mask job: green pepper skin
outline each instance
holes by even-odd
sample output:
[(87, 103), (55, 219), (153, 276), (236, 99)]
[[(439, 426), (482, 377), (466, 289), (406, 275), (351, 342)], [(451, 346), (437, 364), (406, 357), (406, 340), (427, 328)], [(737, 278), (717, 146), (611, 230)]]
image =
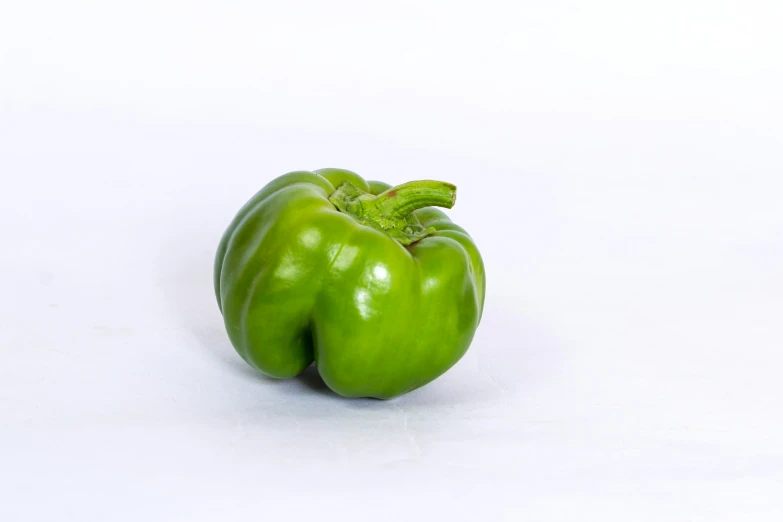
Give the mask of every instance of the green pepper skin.
[(470, 236), (435, 207), (420, 208), (411, 212), (429, 235), (406, 246), (381, 229), (361, 222), (354, 214), (340, 211), (330, 199), (341, 185), (355, 187), (370, 194), (386, 194), (393, 206), (395, 194), (386, 183), (368, 182), (355, 173), (340, 168), (315, 171), (295, 171), (279, 177), (260, 190), (236, 215), (220, 241), (214, 267), (215, 292), (232, 345), (249, 365), (274, 378), (293, 378), (314, 362), (323, 381), (335, 392), (346, 397), (393, 398), (427, 384), (451, 368), (467, 351), (480, 320), (484, 304), (485, 277), (482, 257)]

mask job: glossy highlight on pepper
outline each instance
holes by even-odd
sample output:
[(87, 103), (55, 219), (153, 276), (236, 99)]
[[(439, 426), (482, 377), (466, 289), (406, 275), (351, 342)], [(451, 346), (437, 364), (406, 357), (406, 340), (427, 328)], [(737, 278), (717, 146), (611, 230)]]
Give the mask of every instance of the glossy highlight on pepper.
[(485, 283), (484, 265), (477, 247), (466, 231), (449, 220), (437, 207), (452, 208), (456, 198), (456, 186), (440, 181), (414, 181), (394, 187), (379, 181), (366, 181), (356, 173), (343, 169), (324, 169), (313, 171), (296, 171), (280, 176), (261, 189), (242, 207), (225, 232), (219, 244), (214, 267), (215, 292), (229, 337), (240, 356), (252, 367), (274, 378), (294, 378), (314, 362), (323, 381), (335, 392), (346, 397), (394, 398), (431, 382), (455, 364), (469, 348), (483, 311)]

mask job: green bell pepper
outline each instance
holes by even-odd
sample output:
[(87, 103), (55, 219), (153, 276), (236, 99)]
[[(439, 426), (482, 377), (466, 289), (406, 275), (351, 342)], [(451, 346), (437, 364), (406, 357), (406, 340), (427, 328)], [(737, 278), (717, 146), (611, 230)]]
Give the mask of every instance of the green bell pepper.
[(298, 171), (285, 174), (266, 185), (238, 212), (219, 243), (214, 269), (215, 292), (228, 334), (235, 349), (249, 365), (274, 378), (292, 378), (314, 362), (322, 379), (334, 392), (347, 397), (392, 398), (423, 386), (444, 373), (466, 353), (481, 318), (484, 303), (485, 277), (482, 257), (470, 236), (433, 206), (452, 208), (457, 187), (439, 181), (415, 181), (392, 188), (383, 182), (366, 181), (353, 172), (340, 169), (323, 169), (312, 172)]

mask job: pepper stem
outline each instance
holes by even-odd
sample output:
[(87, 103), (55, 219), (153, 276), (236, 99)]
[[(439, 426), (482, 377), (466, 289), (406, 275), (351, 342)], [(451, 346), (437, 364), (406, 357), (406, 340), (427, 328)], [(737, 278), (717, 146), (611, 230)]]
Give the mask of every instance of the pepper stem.
[(423, 228), (413, 211), (423, 208), (433, 206), (452, 208), (456, 199), (456, 187), (451, 184), (439, 181), (424, 180), (410, 182), (391, 188), (376, 196), (363, 191), (347, 180), (330, 196), (330, 201), (341, 211), (349, 214), (364, 224), (385, 232), (403, 245), (409, 245), (434, 233), (434, 228)]
[(445, 182), (424, 180), (426, 181), (413, 181), (391, 188), (380, 194), (373, 200), (372, 205), (389, 218), (403, 219), (417, 209), (433, 206), (452, 208), (456, 199), (456, 186)]

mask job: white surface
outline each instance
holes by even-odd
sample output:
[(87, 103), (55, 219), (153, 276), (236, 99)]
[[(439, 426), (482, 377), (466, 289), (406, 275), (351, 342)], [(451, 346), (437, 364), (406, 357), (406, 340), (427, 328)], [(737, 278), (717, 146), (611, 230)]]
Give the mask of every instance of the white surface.
[[(211, 520), (256, 519), (433, 520), (778, 521), (783, 519), (783, 210), (783, 61), (781, 2), (551, 2), (528, 8), (521, 2), (441, 2), (177, 3), (159, 2), (5, 2), (0, 9), (0, 273), (0, 520)], [(212, 294), (211, 263), (220, 234), (238, 208), (263, 184), (288, 170), (338, 166), (393, 183), (434, 176), (460, 186), (453, 217), (473, 234), (485, 256), (489, 288), (484, 319), (468, 355), (443, 378), (415, 393), (390, 402), (339, 399), (311, 375), (284, 383), (249, 372), (229, 344)]]

